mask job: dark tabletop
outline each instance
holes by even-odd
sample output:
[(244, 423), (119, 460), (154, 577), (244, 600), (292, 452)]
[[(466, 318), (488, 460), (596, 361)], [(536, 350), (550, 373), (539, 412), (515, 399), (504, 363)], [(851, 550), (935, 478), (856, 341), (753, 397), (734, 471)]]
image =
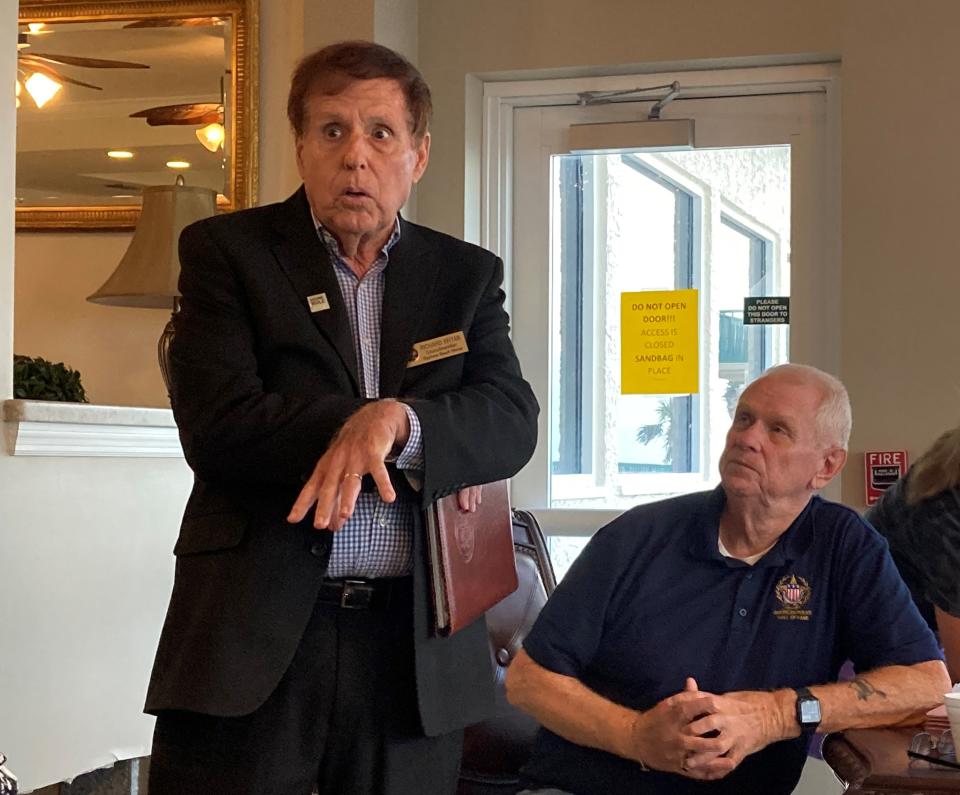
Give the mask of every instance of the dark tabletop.
[(858, 729), (827, 735), (823, 745), (823, 758), (847, 786), (845, 792), (862, 794), (939, 795), (949, 793), (960, 793), (960, 771), (910, 759), (906, 753), (912, 737), (923, 728), (916, 726), (904, 728), (874, 729)]

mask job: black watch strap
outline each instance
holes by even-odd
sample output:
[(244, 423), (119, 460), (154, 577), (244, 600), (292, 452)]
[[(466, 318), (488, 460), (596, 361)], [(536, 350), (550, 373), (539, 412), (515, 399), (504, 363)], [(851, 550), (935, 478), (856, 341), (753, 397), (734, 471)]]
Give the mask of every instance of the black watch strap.
[(820, 700), (806, 687), (793, 688), (797, 694), (796, 709), (796, 718), (800, 726), (801, 736), (806, 736), (815, 732), (821, 721)]

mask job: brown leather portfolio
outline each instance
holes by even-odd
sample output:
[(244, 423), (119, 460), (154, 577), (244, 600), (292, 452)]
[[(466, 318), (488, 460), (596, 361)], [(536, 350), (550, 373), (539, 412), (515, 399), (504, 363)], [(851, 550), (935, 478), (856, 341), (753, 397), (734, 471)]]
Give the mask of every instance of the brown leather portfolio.
[(492, 606), (516, 590), (518, 583), (514, 553), (508, 484), (505, 480), (483, 485), (481, 492), (481, 502), (474, 513), (460, 511), (455, 493), (433, 503), (427, 513), (427, 530), (434, 608), (434, 627), (437, 634), (448, 635), (470, 624)]

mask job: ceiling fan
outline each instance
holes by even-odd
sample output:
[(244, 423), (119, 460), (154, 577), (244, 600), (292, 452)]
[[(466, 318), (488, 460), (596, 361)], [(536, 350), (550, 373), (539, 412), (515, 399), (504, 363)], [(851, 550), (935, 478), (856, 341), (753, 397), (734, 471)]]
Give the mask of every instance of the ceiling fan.
[(223, 105), (216, 102), (196, 102), (154, 107), (146, 109), (130, 114), (130, 118), (144, 118), (150, 126), (177, 125), (203, 125), (213, 123), (222, 123), (223, 117)]
[[(150, 126), (179, 125), (195, 126), (219, 124), (222, 130), (224, 109), (223, 100), (223, 85), (221, 80), (220, 92), (221, 102), (197, 102), (153, 107), (130, 114), (130, 118), (144, 118)], [(125, 28), (207, 27), (225, 25), (225, 18), (216, 16), (199, 16), (197, 17), (174, 17), (142, 19), (126, 24)]]
[(222, 103), (196, 102), (154, 107), (130, 114), (130, 118), (144, 118), (150, 126), (177, 125), (190, 125), (200, 127), (196, 131), (197, 140), (212, 153), (223, 147), (225, 138), (224, 117), (224, 107)]
[(223, 147), (225, 139), (224, 114), (224, 78), (220, 77), (220, 102), (198, 102), (152, 107), (130, 114), (130, 118), (144, 118), (150, 126), (178, 125), (197, 126), (196, 135), (200, 143), (209, 151), (214, 152)]
[[(224, 78), (221, 74), (219, 88), (219, 102), (194, 102), (152, 107), (129, 114), (131, 118), (144, 118), (150, 126), (179, 125), (207, 125), (218, 124), (222, 127), (224, 120), (225, 91)], [(184, 24), (197, 23), (210, 24), (207, 20), (218, 20), (218, 18), (207, 18), (168, 20), (149, 20), (143, 21), (167, 24), (174, 22)]]
[[(31, 46), (28, 33), (18, 33), (18, 73), (24, 73), (26, 85), (34, 74), (41, 74), (50, 81), (75, 85), (95, 90), (102, 90), (102, 87), (82, 81), (64, 74), (61, 70), (60, 66), (107, 69), (148, 69), (149, 65), (133, 62), (89, 58), (76, 56), (28, 51)], [(38, 101), (38, 106), (45, 104)]]

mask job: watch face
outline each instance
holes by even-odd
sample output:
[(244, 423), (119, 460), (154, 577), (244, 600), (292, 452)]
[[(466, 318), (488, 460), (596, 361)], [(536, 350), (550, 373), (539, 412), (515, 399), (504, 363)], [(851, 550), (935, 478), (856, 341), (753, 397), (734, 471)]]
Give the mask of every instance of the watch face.
[(801, 699), (799, 703), (799, 713), (801, 718), (801, 722), (805, 724), (820, 723), (821, 717), (819, 702), (813, 697), (808, 699)]

